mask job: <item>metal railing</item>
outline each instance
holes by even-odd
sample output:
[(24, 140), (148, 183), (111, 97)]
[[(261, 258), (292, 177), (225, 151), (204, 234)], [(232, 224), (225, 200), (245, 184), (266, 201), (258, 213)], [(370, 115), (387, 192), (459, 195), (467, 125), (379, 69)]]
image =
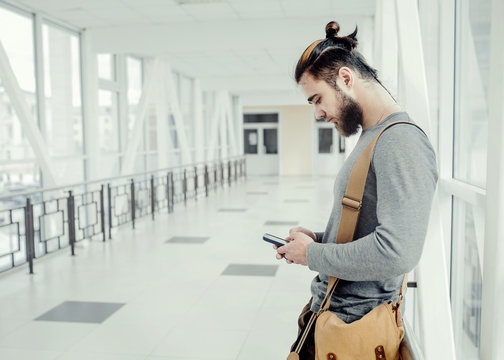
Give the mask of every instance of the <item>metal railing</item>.
[[(30, 274), (33, 274), (33, 261), (47, 254), (70, 246), (71, 254), (75, 256), (75, 244), (85, 239), (99, 238), (104, 241), (112, 238), (113, 229), (130, 222), (134, 228), (137, 219), (150, 215), (154, 221), (155, 214), (164, 211), (170, 213), (174, 211), (174, 205), (192, 200), (197, 201), (199, 197), (207, 197), (210, 193), (231, 184), (246, 176), (245, 157), (234, 157), (210, 164), (202, 163), (175, 167), (149, 172), (140, 173), (47, 189), (18, 193), (0, 197), (0, 273), (28, 263)], [(18, 206), (1, 207), (4, 203), (12, 204), (18, 202)]]

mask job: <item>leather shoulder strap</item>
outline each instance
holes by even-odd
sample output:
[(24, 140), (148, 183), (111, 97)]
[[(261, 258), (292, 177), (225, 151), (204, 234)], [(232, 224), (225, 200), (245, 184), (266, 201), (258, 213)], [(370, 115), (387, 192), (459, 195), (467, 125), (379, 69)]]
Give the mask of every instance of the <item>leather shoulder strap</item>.
[[(384, 127), (366, 147), (357, 160), (351, 172), (347, 185), (345, 194), (342, 200), (342, 211), (339, 224), (336, 243), (341, 244), (351, 242), (354, 236), (361, 208), (365, 185), (375, 147), (380, 136), (388, 129), (393, 126), (400, 124), (407, 124), (415, 126), (424, 132), (419, 126), (411, 122), (403, 121), (398, 121), (390, 124)], [(331, 297), (339, 281), (334, 277), (330, 277), (325, 298), (320, 307), (319, 314), (329, 308)]]

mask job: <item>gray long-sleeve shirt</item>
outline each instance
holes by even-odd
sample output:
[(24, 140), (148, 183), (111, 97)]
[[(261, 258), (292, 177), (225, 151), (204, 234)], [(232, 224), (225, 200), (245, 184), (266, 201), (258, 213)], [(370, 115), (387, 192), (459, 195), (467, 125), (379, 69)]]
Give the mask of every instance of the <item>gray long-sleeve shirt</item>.
[(426, 135), (414, 125), (398, 124), (386, 130), (379, 139), (376, 145), (366, 182), (361, 211), (353, 242), (345, 244), (335, 244), (342, 206), (341, 202), (344, 195), (350, 173), (356, 161), (364, 149), (387, 124), (399, 121), (411, 121), (406, 112), (393, 113), (382, 122), (362, 132), (355, 148), (344, 163), (336, 178), (334, 186), (334, 205), (325, 232), (317, 234), (318, 241), (309, 245), (307, 249), (307, 262), (310, 269), (319, 273), (312, 282), (311, 288), (313, 299), (311, 310), (317, 312), (326, 293), (329, 276), (335, 276), (341, 279), (331, 300), (330, 310), (338, 315), (343, 321), (350, 322), (357, 320), (373, 308), (388, 300), (396, 301), (402, 280), (402, 275), (412, 270), (419, 261), (424, 243), (432, 200), (438, 177), (435, 153)]

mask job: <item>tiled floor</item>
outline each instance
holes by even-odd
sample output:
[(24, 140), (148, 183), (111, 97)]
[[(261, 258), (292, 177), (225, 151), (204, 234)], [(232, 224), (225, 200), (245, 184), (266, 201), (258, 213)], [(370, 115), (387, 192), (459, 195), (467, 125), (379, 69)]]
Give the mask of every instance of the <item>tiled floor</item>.
[(177, 205), (173, 214), (158, 214), (154, 223), (148, 216), (137, 222), (135, 231), (127, 224), (113, 233), (113, 239), (104, 243), (100, 240), (78, 243), (75, 257), (66, 249), (35, 262), (35, 274), (30, 276), (25, 267), (0, 275), (0, 360), (46, 359), (73, 360), (147, 360), (202, 360), (206, 359), (273, 360), (285, 358), (297, 332), (297, 315), (309, 298), (309, 285), (314, 274), (308, 268), (275, 260), (273, 247), (262, 240), (262, 234), (266, 232), (285, 237), (290, 227), (298, 224), (319, 231), (323, 231), (332, 204), (326, 200), (332, 197), (332, 178), (319, 179), (284, 177), (272, 183), (255, 177), (212, 194), (208, 198)]

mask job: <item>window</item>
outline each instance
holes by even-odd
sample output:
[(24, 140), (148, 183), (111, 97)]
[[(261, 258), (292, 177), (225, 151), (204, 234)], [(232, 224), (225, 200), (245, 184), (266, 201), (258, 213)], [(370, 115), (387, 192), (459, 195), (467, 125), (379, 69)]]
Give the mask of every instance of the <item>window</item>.
[(479, 350), (481, 326), (482, 273), (482, 263), (484, 227), (484, 215), (483, 210), (454, 197), (453, 208), (453, 229), (452, 242), (453, 246), (452, 261), (452, 289), (451, 294), (455, 341), (457, 348), (457, 356), (466, 359), (479, 359)]
[(98, 124), (100, 135), (100, 148), (102, 152), (118, 152), (119, 150), (118, 107), (117, 92), (99, 89), (99, 111)]
[(457, 1), (458, 13), (456, 17), (456, 60), (456, 88), (454, 138), (454, 178), (484, 188), (486, 183), (486, 178), (488, 123), (488, 84), (490, 53), (490, 18), (491, 0), (471, 0), (469, 1)]
[[(488, 109), (488, 89), (489, 75), (491, 0), (456, 0), (455, 29), (455, 104), (453, 148), (453, 178), (465, 183), (462, 187), (467, 195), (475, 194), (474, 186), (485, 189), (487, 169)], [(479, 359), (481, 315), (483, 252), (485, 225), (485, 210), (474, 203), (469, 203), (453, 195), (452, 218), (451, 276), (451, 296), (453, 324), (457, 357), (468, 359)]]
[(247, 154), (257, 154), (258, 152), (258, 133), (257, 129), (245, 129), (244, 132), (244, 153)]
[(128, 105), (128, 134), (131, 134), (133, 128), (137, 110), (142, 93), (142, 61), (138, 59), (130, 57), (127, 57), (127, 77), (128, 87), (127, 91)]
[(333, 149), (333, 129), (331, 128), (319, 128), (318, 131), (318, 153), (332, 153)]
[(244, 122), (247, 123), (278, 123), (278, 114), (276, 113), (272, 113), (270, 114), (244, 114)]
[(115, 66), (114, 62), (115, 58), (116, 57), (111, 54), (98, 54), (98, 76), (102, 79), (114, 81), (116, 77), (115, 74)]
[(277, 129), (275, 128), (273, 129), (263, 129), (263, 141), (266, 155), (267, 154), (278, 154), (278, 142)]
[[(23, 130), (21, 123), (11, 104), (11, 100), (0, 78), (0, 161), (9, 161), (10, 165), (0, 166), (0, 191), (7, 189), (24, 189), (28, 187), (40, 186), (39, 168), (36, 164), (35, 156)], [(30, 110), (31, 119), (37, 124), (37, 101), (36, 94), (33, 28), (32, 17), (0, 7), (0, 41), (6, 53), (15, 76)]]
[[(44, 120), (45, 136), (49, 154), (55, 158), (59, 170), (57, 174), (60, 183), (74, 183), (84, 180), (82, 155), (83, 151), (83, 137), (80, 68), (80, 42), (79, 35), (48, 23), (43, 23), (42, 29), (44, 68), (44, 88), (45, 116)], [(80, 156), (71, 160), (59, 161), (57, 157)]]

